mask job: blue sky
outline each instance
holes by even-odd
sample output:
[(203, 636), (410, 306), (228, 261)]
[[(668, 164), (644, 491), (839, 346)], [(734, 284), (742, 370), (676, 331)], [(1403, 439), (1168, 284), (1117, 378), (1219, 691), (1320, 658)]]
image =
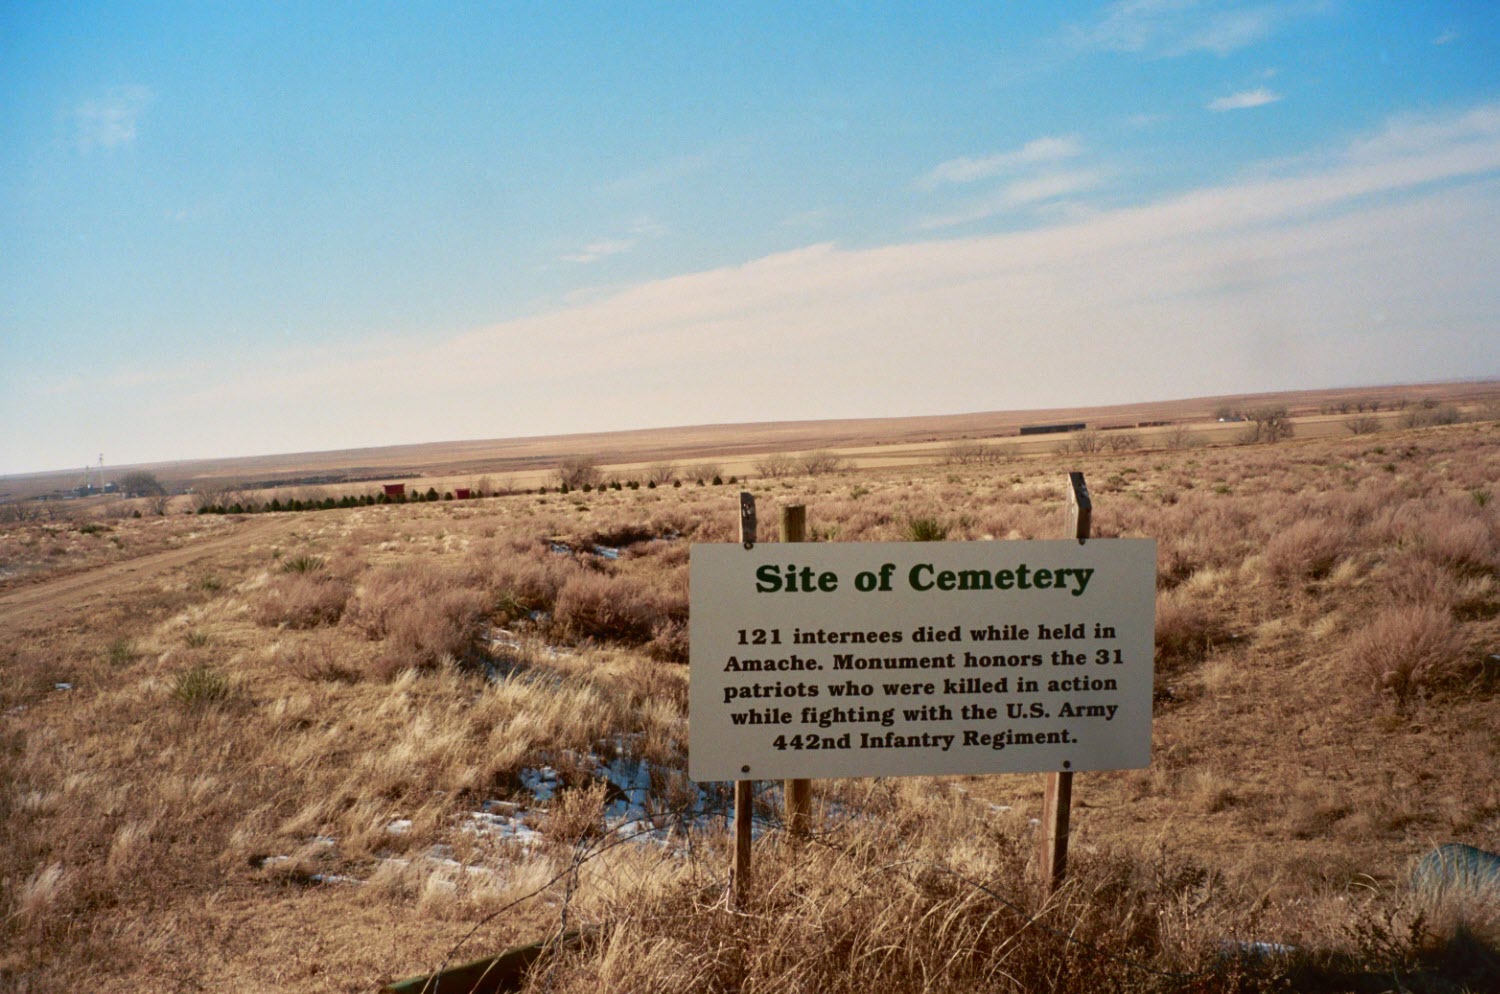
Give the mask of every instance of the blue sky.
[(1500, 375), (1500, 3), (1135, 1), (1098, 4), (0, 4), (0, 473), (162, 460), (697, 423), (941, 413)]

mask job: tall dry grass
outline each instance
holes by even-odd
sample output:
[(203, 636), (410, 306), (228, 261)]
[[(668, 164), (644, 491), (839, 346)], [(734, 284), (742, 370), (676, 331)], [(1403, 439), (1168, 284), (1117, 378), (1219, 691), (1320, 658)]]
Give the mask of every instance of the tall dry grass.
[[(81, 610), (8, 632), (0, 657), (0, 989), (373, 989), (388, 980), (546, 934), (561, 922), (600, 926), (599, 940), (532, 978), (549, 989), (1206, 990), (1494, 989), (1494, 937), (1475, 908), (1426, 908), (1403, 888), (1407, 861), (1442, 840), (1496, 846), (1500, 788), (1481, 772), (1500, 764), (1500, 726), (1483, 660), (1500, 641), (1500, 511), (1483, 493), (1500, 474), (1493, 427), (1463, 425), (1249, 448), (1116, 453), (800, 478), (756, 485), (766, 523), (780, 501), (804, 502), (817, 540), (902, 540), (911, 520), (938, 521), (951, 541), (1057, 536), (1063, 527), (1061, 472), (1081, 467), (1096, 486), (1095, 535), (1159, 538), (1158, 699), (1152, 769), (1078, 777), (1072, 883), (1036, 918), (1026, 882), (1038, 777), (821, 783), (819, 839), (796, 850), (781, 843), (772, 794), (763, 795), (753, 904), (733, 915), (724, 908), (725, 836), (695, 817), (705, 804), (722, 819), (723, 793), (687, 782), (686, 589), (689, 544), (736, 539), (733, 493), (694, 486), (323, 511), (199, 561), (119, 584)], [(231, 530), (233, 521), (170, 518), (109, 523), (110, 531), (2, 533), (29, 560), (106, 561), (100, 542), (165, 550), (188, 525)], [(651, 762), (650, 805), (684, 831), (669, 843), (622, 843), (600, 821), (612, 793), (598, 765), (617, 755)], [(473, 813), (486, 804), (534, 806), (540, 839), (526, 846), (471, 831)], [(521, 778), (544, 764), (558, 773), (553, 801), (533, 802)], [(1261, 956), (1252, 940), (1296, 946), (1297, 957)]]

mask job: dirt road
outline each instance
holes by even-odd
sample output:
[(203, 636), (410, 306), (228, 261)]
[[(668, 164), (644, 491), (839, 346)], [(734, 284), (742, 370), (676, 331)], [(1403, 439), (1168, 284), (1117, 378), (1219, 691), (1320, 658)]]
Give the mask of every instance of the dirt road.
[(298, 515), (272, 516), (246, 521), (235, 528), (232, 533), (198, 541), (182, 547), (154, 553), (43, 581), (0, 593), (0, 634), (44, 622), (58, 611), (72, 608), (127, 584), (145, 582), (168, 570), (213, 557), (227, 550), (294, 528)]

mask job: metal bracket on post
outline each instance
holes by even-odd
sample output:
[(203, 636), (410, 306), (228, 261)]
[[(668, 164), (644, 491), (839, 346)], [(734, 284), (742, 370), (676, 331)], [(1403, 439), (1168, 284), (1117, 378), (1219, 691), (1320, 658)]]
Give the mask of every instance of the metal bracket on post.
[(755, 501), (753, 494), (746, 492), (740, 492), (740, 538), (746, 551), (753, 549), (756, 540), (757, 524)]
[(1091, 534), (1091, 518), (1092, 504), (1083, 472), (1072, 470), (1069, 474), (1068, 499), (1068, 531), (1071, 537), (1076, 537), (1080, 544), (1084, 544)]

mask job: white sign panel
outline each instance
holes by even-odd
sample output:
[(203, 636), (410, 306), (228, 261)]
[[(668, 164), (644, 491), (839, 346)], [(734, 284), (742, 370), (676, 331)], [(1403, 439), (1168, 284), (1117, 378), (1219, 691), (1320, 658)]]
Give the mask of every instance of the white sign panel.
[(698, 544), (691, 549), (690, 775), (697, 781), (1121, 769), (1148, 766), (1151, 737), (1156, 542), (1146, 538), (948, 543), (884, 543)]

